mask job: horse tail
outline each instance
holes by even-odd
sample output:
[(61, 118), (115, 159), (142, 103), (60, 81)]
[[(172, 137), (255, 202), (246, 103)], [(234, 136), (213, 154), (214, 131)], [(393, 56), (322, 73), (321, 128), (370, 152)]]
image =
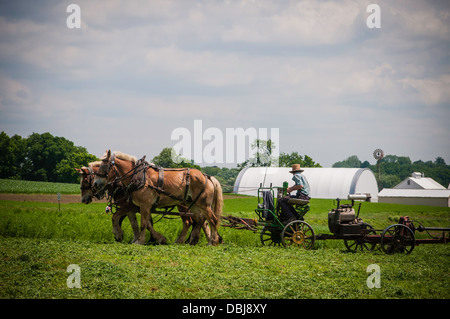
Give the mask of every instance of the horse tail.
[(212, 206), (213, 213), (216, 220), (216, 224), (218, 227), (221, 220), (221, 219), (223, 208), (223, 197), (222, 188), (220, 183), (215, 177), (211, 176), (210, 179), (214, 187), (214, 196)]

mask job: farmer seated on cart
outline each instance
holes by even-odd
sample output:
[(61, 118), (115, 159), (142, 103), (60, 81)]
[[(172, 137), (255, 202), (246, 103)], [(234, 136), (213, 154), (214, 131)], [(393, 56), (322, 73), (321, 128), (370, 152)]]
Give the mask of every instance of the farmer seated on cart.
[[(287, 189), (288, 195), (282, 197), (279, 201), (279, 203), (281, 206), (283, 216), (287, 223), (288, 222), (297, 219), (297, 213), (294, 207), (287, 202), (291, 199), (294, 198), (306, 200), (310, 200), (310, 188), (307, 180), (305, 176), (301, 174), (304, 170), (301, 169), (300, 164), (294, 164), (291, 171), (289, 172), (293, 174), (292, 180), (296, 183), (292, 186)], [(291, 192), (297, 190), (296, 195), (290, 195)]]

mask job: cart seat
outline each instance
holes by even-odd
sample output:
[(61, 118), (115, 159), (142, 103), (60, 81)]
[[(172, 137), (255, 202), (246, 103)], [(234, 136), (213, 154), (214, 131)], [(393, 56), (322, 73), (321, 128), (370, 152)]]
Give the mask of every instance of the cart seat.
[(290, 198), (292, 199), (289, 199), (287, 203), (290, 205), (298, 205), (303, 206), (309, 204), (309, 200), (294, 198)]

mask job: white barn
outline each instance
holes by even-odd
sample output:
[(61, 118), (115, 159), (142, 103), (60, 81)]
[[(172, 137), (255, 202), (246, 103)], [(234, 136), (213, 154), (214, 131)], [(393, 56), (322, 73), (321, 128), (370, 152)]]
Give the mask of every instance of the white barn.
[(407, 178), (403, 181), (394, 187), (394, 189), (436, 189), (445, 190), (446, 188), (431, 178), (423, 176), (425, 175), (419, 172), (415, 172), (410, 175), (412, 176)]
[(444, 207), (450, 207), (450, 189), (447, 189), (443, 186), (430, 178), (424, 177), (424, 175), (420, 173), (415, 172), (410, 176), (393, 188), (385, 188), (378, 194), (379, 202), (384, 203), (394, 203), (412, 205), (420, 205)]
[[(325, 198), (329, 199), (346, 198), (350, 194), (370, 194), (372, 201), (378, 201), (378, 186), (373, 172), (369, 169), (355, 168), (304, 168), (303, 174), (307, 179), (311, 189), (311, 198)], [(257, 191), (260, 185), (265, 187), (274, 186), (282, 186), (285, 181), (289, 182), (289, 186), (293, 186), (292, 176), (290, 167), (250, 167), (242, 170), (235, 181), (233, 193), (257, 196)]]

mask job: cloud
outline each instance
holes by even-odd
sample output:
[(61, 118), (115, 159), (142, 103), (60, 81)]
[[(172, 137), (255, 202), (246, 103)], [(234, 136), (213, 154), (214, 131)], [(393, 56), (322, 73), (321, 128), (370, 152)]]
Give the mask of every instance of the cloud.
[(245, 60), (233, 53), (225, 53), (206, 51), (190, 51), (182, 50), (172, 45), (173, 46), (152, 49), (148, 51), (145, 57), (145, 66), (149, 69), (145, 70), (150, 73), (156, 72), (166, 74), (195, 82), (202, 85), (217, 87), (246, 85), (252, 82), (253, 78), (251, 74), (245, 72), (246, 67)]
[(416, 90), (420, 97), (423, 102), (428, 106), (432, 106), (440, 104), (450, 104), (450, 93), (449, 89), (450, 85), (450, 74), (446, 74), (435, 78), (426, 78), (422, 79), (414, 78), (406, 78), (399, 81), (406, 87), (410, 87)]
[(450, 14), (449, 7), (439, 8), (438, 5), (434, 6), (427, 5), (422, 1), (413, 3), (409, 2), (403, 2), (399, 5), (391, 7), (388, 7), (391, 15), (405, 28), (404, 36), (425, 37), (430, 37), (434, 39), (441, 39), (448, 40), (450, 36)]
[(353, 2), (345, 1), (340, 3), (329, 1), (320, 2), (314, 1), (307, 1), (284, 3), (286, 2), (260, 1), (256, 2), (250, 1), (245, 1), (237, 5), (234, 12), (238, 18), (232, 22), (230, 27), (224, 29), (222, 33), (222, 39), (227, 42), (240, 42), (263, 43), (279, 44), (293, 46), (302, 45), (306, 46), (325, 45), (331, 45), (348, 41), (352, 37), (355, 26), (355, 21), (360, 13), (360, 7)]
[[(366, 24), (368, 1), (199, 1), (117, 1), (80, 1), (82, 29), (67, 29), (65, 3), (42, 2), (35, 10), (28, 5), (5, 2), (0, 4), (0, 104), (2, 129), (26, 135), (36, 131), (48, 131), (73, 140), (99, 156), (106, 148), (121, 149), (132, 154), (153, 156), (170, 144), (171, 131), (178, 127), (191, 128), (195, 119), (203, 119), (205, 127), (247, 127), (280, 128), (280, 149), (285, 152), (304, 152), (326, 166), (350, 156), (349, 149), (363, 160), (371, 158), (372, 148), (386, 148), (385, 152), (412, 154), (426, 160), (441, 156), (450, 162), (448, 120), (450, 70), (448, 60), (450, 14), (447, 6), (440, 2), (380, 1), (382, 29), (367, 29)], [(410, 132), (410, 124), (421, 127), (420, 134)]]
[(7, 109), (11, 109), (17, 106), (24, 105), (30, 105), (33, 101), (33, 95), (29, 87), (13, 79), (6, 74), (0, 73), (0, 109), (3, 111)]

